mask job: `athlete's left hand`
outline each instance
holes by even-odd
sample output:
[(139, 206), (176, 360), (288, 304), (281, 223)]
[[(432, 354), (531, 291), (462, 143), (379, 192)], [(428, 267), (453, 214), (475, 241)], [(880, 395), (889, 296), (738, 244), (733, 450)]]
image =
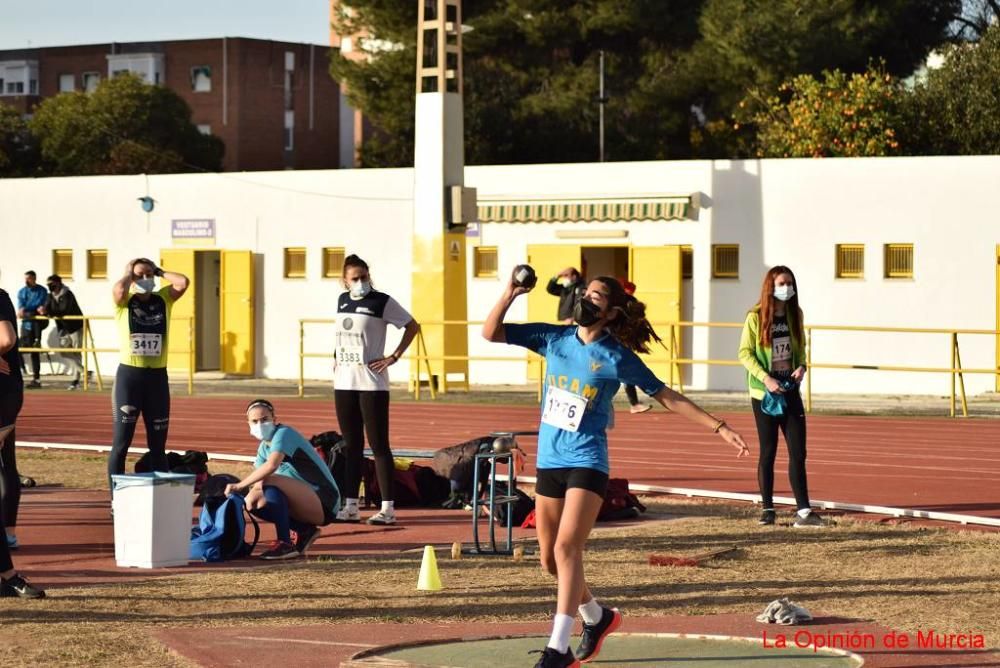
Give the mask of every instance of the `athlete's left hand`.
[(396, 362), (396, 358), (390, 355), (391, 356), (384, 357), (380, 359), (369, 362), (369, 367), (376, 373), (380, 373)]
[(801, 383), (807, 370), (803, 366), (799, 366), (791, 375), (790, 377), (796, 384)]
[(738, 452), (737, 457), (749, 456), (750, 454), (749, 448), (739, 433), (736, 432), (727, 425), (724, 425), (720, 428), (719, 433), (724, 439), (728, 443), (737, 448)]

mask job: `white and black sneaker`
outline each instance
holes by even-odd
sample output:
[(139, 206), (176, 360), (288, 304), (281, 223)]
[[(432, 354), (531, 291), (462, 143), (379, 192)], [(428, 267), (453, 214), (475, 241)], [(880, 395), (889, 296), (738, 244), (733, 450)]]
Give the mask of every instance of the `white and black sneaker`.
[(798, 515), (792, 526), (795, 528), (825, 528), (831, 525), (830, 523), (820, 517), (817, 513), (810, 511), (809, 514), (804, 517)]
[(776, 521), (776, 512), (773, 510), (763, 510), (758, 521), (759, 525), (774, 525)]
[(360, 523), (361, 521), (360, 514), (357, 506), (343, 506), (337, 513), (333, 521), (335, 523)]
[(366, 520), (367, 524), (372, 525), (383, 526), (394, 525), (396, 522), (396, 517), (394, 511), (390, 511), (380, 510), (380, 511)]

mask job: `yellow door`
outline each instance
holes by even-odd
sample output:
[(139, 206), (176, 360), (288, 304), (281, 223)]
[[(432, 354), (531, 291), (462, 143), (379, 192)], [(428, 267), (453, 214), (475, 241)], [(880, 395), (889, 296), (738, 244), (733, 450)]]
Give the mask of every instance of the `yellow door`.
[[(580, 247), (573, 245), (529, 245), (527, 262), (533, 267), (538, 278), (538, 285), (527, 295), (528, 301), (527, 322), (557, 322), (558, 297), (548, 294), (545, 288), (550, 279), (565, 268), (572, 267), (580, 268), (581, 254)], [(540, 377), (542, 360), (538, 355), (529, 354), (528, 380), (536, 380)]]
[(166, 270), (183, 274), (189, 278), (190, 282), (188, 289), (179, 301), (175, 302), (172, 308), (170, 327), (168, 338), (168, 369), (187, 372), (194, 364), (196, 343), (195, 312), (197, 282), (195, 274), (195, 251), (186, 249), (165, 249), (161, 251), (160, 266)]
[(254, 260), (252, 251), (221, 251), (220, 291), (220, 320), (221, 370), (226, 373), (245, 375), (253, 375), (255, 371), (255, 311), (254, 288)]
[[(673, 357), (679, 357), (679, 351), (672, 338), (669, 323), (679, 322), (681, 318), (682, 275), (681, 262), (681, 246), (662, 246), (658, 247), (632, 247), (630, 262), (630, 279), (636, 286), (635, 297), (646, 305), (646, 316), (666, 347), (676, 351)], [(680, 380), (679, 368), (675, 365), (672, 371), (669, 363), (664, 361), (667, 351), (657, 344), (653, 344), (651, 355), (643, 356), (644, 361), (661, 380), (672, 384)]]

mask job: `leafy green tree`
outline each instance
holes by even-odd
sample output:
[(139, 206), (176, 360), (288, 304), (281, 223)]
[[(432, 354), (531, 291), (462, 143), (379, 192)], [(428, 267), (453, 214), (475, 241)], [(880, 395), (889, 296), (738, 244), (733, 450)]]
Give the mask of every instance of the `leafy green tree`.
[(0, 103), (0, 177), (24, 177), (34, 175), (37, 171), (39, 158), (37, 145), (28, 129), (27, 123), (15, 109), (7, 105)]
[(31, 130), (38, 138), (43, 158), (55, 175), (79, 175), (182, 172), (196, 170), (220, 170), (224, 146), (220, 138), (202, 135), (191, 121), (191, 112), (185, 101), (168, 88), (148, 85), (134, 75), (123, 75), (102, 82), (93, 93), (73, 92), (46, 99), (38, 107), (30, 123)]
[[(882, 60), (889, 75), (908, 75), (929, 51), (950, 38), (949, 26), (961, 8), (961, 0), (653, 0), (465, 0), (463, 22), (474, 29), (463, 36), (466, 158), (470, 164), (596, 161), (598, 153), (598, 61), (601, 50), (606, 53), (606, 154), (612, 160), (738, 156), (750, 149), (747, 136), (732, 131), (732, 118), (749, 89), (772, 95), (781, 83), (798, 74), (819, 75), (824, 69), (863, 72), (871, 60)], [(418, 2), (388, 3), (378, 0), (343, 0), (351, 9), (335, 19), (335, 30), (346, 36), (362, 31), (369, 33), (367, 58), (356, 62), (333, 53), (330, 72), (348, 86), (350, 99), (381, 132), (362, 146), (362, 163), (369, 166), (412, 165), (416, 30)]]
[(1000, 25), (994, 24), (988, 28), (978, 43), (959, 43), (943, 51), (944, 63), (940, 68), (930, 70), (924, 82), (916, 85), (904, 108), (911, 137), (911, 152), (917, 154), (1000, 154), (1000, 32)]
[(870, 68), (864, 72), (849, 75), (839, 70), (825, 71), (818, 78), (811, 75), (800, 75), (781, 85), (776, 95), (764, 97), (752, 95), (740, 104), (745, 117), (756, 126), (757, 152), (758, 157), (866, 157), (895, 155), (901, 153), (900, 137), (902, 88), (898, 80), (879, 68)]

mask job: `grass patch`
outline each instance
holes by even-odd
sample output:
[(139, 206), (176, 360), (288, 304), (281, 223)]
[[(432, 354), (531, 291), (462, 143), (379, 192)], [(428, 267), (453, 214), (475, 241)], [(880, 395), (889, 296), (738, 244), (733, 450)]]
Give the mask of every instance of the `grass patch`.
[[(618, 606), (631, 615), (738, 613), (753, 617), (771, 600), (786, 595), (818, 614), (868, 619), (905, 631), (932, 630), (942, 633), (983, 633), (990, 648), (1000, 642), (1000, 534), (883, 525), (841, 517), (835, 527), (818, 531), (794, 530), (788, 526), (759, 527), (753, 507), (659, 496), (645, 499), (650, 516), (676, 520), (596, 529), (589, 543), (586, 564), (588, 579), (599, 599)], [(370, 622), (425, 623), (440, 621), (520, 621), (549, 619), (554, 607), (555, 585), (531, 557), (522, 562), (486, 557), (451, 560), (442, 549), (438, 562), (446, 590), (431, 595), (414, 590), (421, 559), (420, 552), (360, 558), (328, 557), (241, 572), (200, 573), (129, 583), (53, 590), (51, 598), (37, 603), (0, 598), (0, 661), (7, 665), (75, 665), (189, 666), (148, 637), (151, 629), (167, 627), (260, 626)], [(32, 475), (43, 473), (54, 481), (77, 480), (103, 489), (103, 457), (54, 452), (21, 452), (22, 467)], [(692, 554), (736, 545), (742, 549), (733, 557), (714, 560), (696, 568), (650, 567), (647, 562), (650, 553)]]

